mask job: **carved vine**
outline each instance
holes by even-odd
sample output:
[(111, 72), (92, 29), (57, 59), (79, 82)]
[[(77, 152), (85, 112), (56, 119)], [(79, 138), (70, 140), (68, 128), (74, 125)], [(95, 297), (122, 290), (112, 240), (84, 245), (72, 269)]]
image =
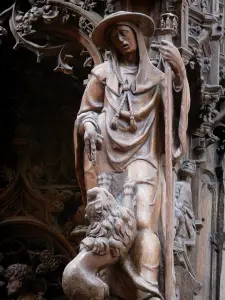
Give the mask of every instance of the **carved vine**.
[(220, 96), (222, 93), (222, 87), (218, 85), (211, 85), (203, 84), (201, 94), (201, 105), (199, 113), (199, 118), (200, 124), (198, 128), (193, 132), (193, 150), (195, 155), (203, 155), (206, 147), (218, 141), (218, 137), (214, 135), (213, 131), (214, 129), (214, 124), (217, 117), (219, 113), (217, 109), (217, 103), (219, 102)]
[[(100, 20), (100, 16), (97, 17), (87, 10), (92, 1), (86, 1), (82, 4), (80, 3), (72, 3), (60, 0), (53, 0), (45, 1), (39, 0), (41, 1), (30, 1), (31, 8), (25, 12), (21, 10), (19, 0), (13, 6), (0, 14), (0, 20), (2, 21), (9, 17), (11, 11), (10, 28), (16, 42), (15, 48), (23, 46), (37, 54), (38, 63), (44, 56), (58, 56), (58, 67), (55, 68), (56, 71), (61, 71), (67, 74), (73, 74), (73, 66), (72, 62), (75, 58), (71, 56), (70, 52), (72, 45), (74, 42), (74, 34), (71, 35), (70, 31), (72, 27), (76, 33), (77, 31), (77, 36), (81, 35), (83, 37), (78, 41), (83, 43), (83, 47), (86, 48), (89, 53), (89, 57), (93, 58), (95, 63), (101, 62), (102, 58), (97, 48), (93, 44), (90, 39), (90, 36), (94, 28)], [(59, 40), (50, 38), (54, 33), (48, 34), (53, 31), (58, 31), (61, 36)], [(41, 33), (44, 44), (39, 44), (37, 36)], [(0, 37), (6, 35), (6, 30), (2, 27), (0, 29)], [(89, 66), (86, 62), (85, 67)]]

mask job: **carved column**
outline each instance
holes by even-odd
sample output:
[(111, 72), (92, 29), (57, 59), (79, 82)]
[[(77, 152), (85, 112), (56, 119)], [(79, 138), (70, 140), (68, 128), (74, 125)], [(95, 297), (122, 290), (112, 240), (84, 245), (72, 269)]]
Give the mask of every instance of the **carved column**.
[(216, 232), (212, 234), (211, 241), (213, 249), (217, 252), (217, 262), (216, 285), (216, 299), (222, 299), (225, 292), (223, 283), (225, 279), (225, 270), (224, 266), (225, 256), (224, 248), (225, 236), (225, 227), (224, 220), (225, 212), (224, 199), (225, 195), (224, 190), (225, 192), (224, 181), (224, 165), (225, 143), (225, 126), (221, 124), (221, 126), (218, 126), (215, 130), (215, 134), (219, 137), (217, 152), (217, 165), (215, 170), (217, 175), (218, 183), (218, 204), (217, 225)]

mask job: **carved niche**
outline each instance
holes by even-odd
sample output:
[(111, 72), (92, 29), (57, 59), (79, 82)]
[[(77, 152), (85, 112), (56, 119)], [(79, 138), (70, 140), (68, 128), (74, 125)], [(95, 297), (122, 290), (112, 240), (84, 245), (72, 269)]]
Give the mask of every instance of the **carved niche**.
[[(74, 95), (79, 96), (78, 86), (71, 81), (69, 77), (64, 77), (59, 73), (51, 74), (46, 76), (42, 66), (32, 63), (33, 56), (19, 50), (12, 58), (12, 65), (9, 72), (5, 71), (4, 82), (11, 78), (12, 82), (18, 81), (19, 85), (13, 85), (8, 96), (6, 96), (5, 105), (1, 112), (2, 122), (8, 129), (8, 133), (1, 132), (4, 145), (0, 162), (0, 217), (1, 221), (18, 216), (31, 217), (38, 220), (60, 232), (67, 237), (76, 223), (74, 214), (79, 211), (78, 207), (81, 206), (81, 196), (73, 169), (74, 161), (73, 155), (72, 130), (74, 115), (78, 109), (74, 103)], [(30, 76), (40, 84), (38, 85), (26, 86)], [(60, 86), (59, 81), (65, 87), (64, 92)], [(26, 63), (20, 58), (26, 55)], [(39, 88), (45, 86), (45, 93)], [(50, 74), (52, 64), (48, 66)], [(25, 91), (20, 87), (25, 87)]]
[[(11, 43), (10, 30), (16, 41), (15, 48), (19, 50), (11, 55), (10, 62), (2, 65), (6, 75), (10, 65), (10, 82), (20, 82), (20, 86), (13, 84), (2, 113), (5, 124), (10, 125), (10, 138), (3, 135), (6, 140), (5, 146), (11, 150), (3, 155), (0, 164), (0, 176), (1, 192), (0, 196), (1, 220), (17, 216), (26, 216), (35, 218), (52, 227), (68, 238), (75, 225), (84, 224), (84, 214), (78, 185), (74, 170), (74, 161), (72, 137), (73, 123), (79, 107), (79, 101), (84, 89), (84, 84), (93, 65), (102, 61), (102, 55), (90, 40), (90, 34), (101, 18), (96, 12), (100, 11), (103, 16), (102, 3), (91, 1), (47, 1), (28, 1), (24, 4), (17, 0), (14, 5), (0, 14), (2, 22), (10, 16), (9, 27), (4, 23), (8, 30), (7, 42)], [(24, 47), (35, 53), (40, 64), (44, 56), (58, 57), (58, 65), (54, 68), (53, 59), (46, 60), (47, 68), (43, 65), (35, 65), (32, 55), (23, 51), (20, 47)], [(116, 1), (106, 1), (104, 6), (107, 14), (115, 9)], [(53, 69), (58, 72), (73, 75), (65, 79), (62, 74), (46, 74)], [(2, 49), (3, 53), (13, 52), (3, 44)], [(13, 123), (7, 124), (7, 114), (13, 117)], [(29, 86), (30, 75), (37, 84)], [(6, 35), (6, 30), (1, 26), (1, 36)], [(77, 234), (73, 230), (72, 241), (76, 240)], [(85, 227), (78, 232), (85, 232)], [(3, 78), (3, 82), (7, 82), (7, 78)], [(40, 90), (40, 86), (46, 87)], [(62, 86), (66, 88), (56, 88)]]
[[(61, 278), (63, 269), (74, 256), (80, 241), (86, 233), (86, 226), (76, 226), (85, 223), (84, 210), (82, 205), (80, 192), (74, 171), (73, 138), (73, 123), (79, 108), (80, 101), (89, 72), (93, 65), (101, 62), (104, 53), (100, 53), (90, 40), (91, 32), (101, 18), (94, 10), (102, 9), (96, 1), (47, 1), (26, 1), (17, 1), (14, 5), (0, 14), (1, 21), (11, 16), (9, 26), (5, 23), (0, 29), (0, 37), (4, 37), (7, 43), (2, 45), (1, 50), (6, 58), (2, 66), (4, 71), (3, 86), (7, 88), (7, 82), (11, 81), (12, 85), (3, 101), (5, 105), (1, 111), (2, 122), (8, 129), (7, 135), (1, 131), (4, 142), (0, 164), (0, 227), (1, 237), (0, 250), (2, 254), (0, 270), (0, 291), (1, 299), (7, 299), (7, 290), (11, 288), (7, 281), (14, 285), (12, 278), (15, 272), (18, 276), (17, 283), (23, 287), (17, 291), (15, 296), (25, 300), (36, 299), (66, 299), (61, 287)], [(106, 1), (104, 10), (101, 14), (108, 14), (115, 10), (118, 1)], [(33, 279), (29, 281), (29, 289), (26, 283), (26, 270), (30, 270)], [(36, 54), (39, 64), (35, 64), (32, 53), (26, 52), (22, 47), (27, 48)], [(19, 51), (13, 53), (11, 32), (16, 41), (14, 49)], [(43, 65), (42, 59), (46, 56), (50, 57)], [(57, 67), (54, 61), (51, 57), (57, 57)], [(52, 75), (52, 68), (58, 73)], [(64, 77), (67, 73), (72, 77)]]

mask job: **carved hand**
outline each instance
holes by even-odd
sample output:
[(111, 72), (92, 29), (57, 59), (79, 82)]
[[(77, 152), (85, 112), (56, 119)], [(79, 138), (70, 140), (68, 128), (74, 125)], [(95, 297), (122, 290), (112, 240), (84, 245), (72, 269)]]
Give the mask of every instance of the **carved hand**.
[(186, 72), (184, 64), (181, 56), (179, 50), (170, 42), (162, 39), (161, 44), (159, 47), (159, 50), (163, 58), (170, 66), (175, 76), (174, 80), (176, 85), (178, 86), (182, 85), (184, 77), (186, 76)]
[(96, 129), (94, 125), (90, 122), (86, 122), (84, 125), (84, 135), (85, 151), (87, 152), (88, 158), (92, 163), (94, 166), (96, 163), (96, 152), (97, 148), (99, 151), (101, 148), (103, 137), (99, 134), (96, 131)]

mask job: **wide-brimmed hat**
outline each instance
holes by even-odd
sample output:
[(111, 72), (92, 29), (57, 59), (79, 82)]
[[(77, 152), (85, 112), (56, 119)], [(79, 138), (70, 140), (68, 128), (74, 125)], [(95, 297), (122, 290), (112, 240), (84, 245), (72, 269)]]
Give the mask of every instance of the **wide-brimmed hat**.
[(104, 18), (95, 28), (92, 33), (92, 39), (94, 43), (97, 47), (103, 48), (107, 47), (107, 33), (109, 29), (118, 23), (127, 22), (132, 23), (139, 27), (144, 35), (147, 36), (152, 36), (154, 32), (154, 21), (148, 16), (144, 14), (140, 13), (124, 11), (120, 11), (115, 13), (114, 13)]

